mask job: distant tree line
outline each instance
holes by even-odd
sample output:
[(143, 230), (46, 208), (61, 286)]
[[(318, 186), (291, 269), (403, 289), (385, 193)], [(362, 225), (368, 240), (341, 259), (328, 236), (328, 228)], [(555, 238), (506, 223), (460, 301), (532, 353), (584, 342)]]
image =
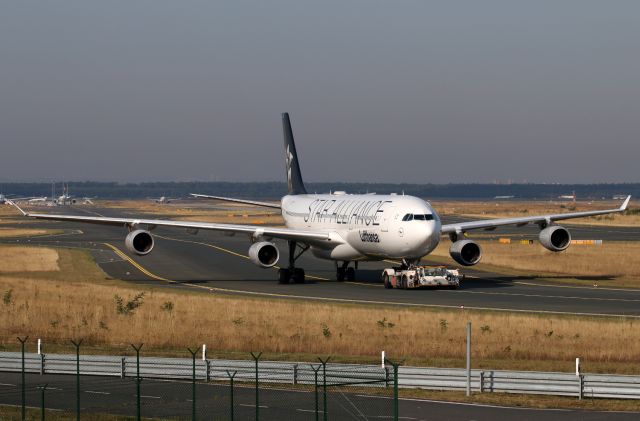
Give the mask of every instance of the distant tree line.
[[(571, 195), (574, 191), (579, 199), (610, 199), (615, 195), (630, 194), (640, 199), (640, 183), (599, 184), (420, 184), (355, 183), (306, 183), (308, 193), (327, 193), (331, 191), (345, 191), (349, 193), (390, 193), (405, 194), (432, 199), (489, 199), (499, 196), (513, 196), (517, 199), (549, 199), (556, 198), (560, 195)], [(279, 198), (287, 193), (286, 183), (280, 182), (158, 182), (136, 183), (96, 182), (68, 182), (70, 194), (75, 197), (95, 197), (103, 199), (146, 198), (165, 196), (174, 198), (186, 197), (191, 193), (198, 193), (225, 196), (268, 199)], [(0, 193), (24, 196), (51, 196), (51, 183), (3, 183)], [(56, 183), (56, 195), (61, 194), (62, 184)]]

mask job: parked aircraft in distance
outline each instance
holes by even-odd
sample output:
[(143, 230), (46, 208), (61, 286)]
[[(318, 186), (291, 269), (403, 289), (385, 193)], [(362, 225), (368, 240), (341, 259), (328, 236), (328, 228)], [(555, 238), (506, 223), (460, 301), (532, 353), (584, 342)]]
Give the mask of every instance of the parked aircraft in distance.
[(7, 195), (0, 193), (0, 205), (6, 204), (10, 204), (12, 200), (13, 202), (19, 201), (29, 200), (32, 198), (30, 197), (12, 197), (12, 195)]
[(498, 195), (500, 196), (496, 196), (493, 198), (497, 200), (501, 200), (512, 199), (516, 197), (512, 195)]
[(125, 238), (126, 249), (143, 257), (154, 249), (153, 231), (159, 227), (183, 228), (192, 233), (202, 230), (220, 231), (231, 235), (240, 234), (247, 235), (250, 243), (248, 254), (253, 263), (264, 268), (276, 266), (281, 253), (272, 239), (286, 240), (288, 245), (288, 259), (286, 267), (278, 269), (280, 283), (305, 282), (305, 271), (296, 265), (297, 259), (308, 250), (316, 257), (335, 261), (337, 280), (354, 279), (358, 262), (394, 259), (402, 262), (401, 268), (412, 267), (437, 247), (444, 235), (451, 240), (450, 255), (459, 264), (469, 266), (477, 264), (482, 256), (481, 245), (466, 237), (467, 232), (475, 230), (493, 230), (502, 226), (536, 224), (540, 229), (539, 240), (544, 247), (556, 253), (565, 250), (571, 244), (571, 236), (567, 228), (557, 225), (557, 221), (625, 211), (631, 196), (617, 209), (483, 220), (442, 224), (439, 216), (430, 203), (417, 197), (393, 194), (383, 195), (374, 194), (354, 195), (338, 192), (331, 194), (308, 194), (303, 183), (289, 116), (286, 112), (282, 115), (288, 192), (279, 203), (273, 203), (198, 194), (193, 196), (279, 209), (287, 227), (277, 227), (135, 218), (119, 218), (28, 213), (16, 206), (25, 216), (42, 219), (110, 225), (124, 227), (129, 231)]
[(76, 203), (76, 199), (72, 197), (69, 193), (69, 189), (68, 184), (63, 184), (63, 191), (61, 195), (55, 200), (56, 204), (61, 205), (69, 205), (74, 204)]
[(152, 198), (148, 199), (151, 200), (159, 204), (167, 204), (177, 200), (180, 200), (180, 198), (170, 198), (168, 197), (162, 196), (158, 198)]
[(566, 199), (571, 200), (575, 202), (577, 198), (575, 191), (573, 191), (571, 195), (561, 195), (557, 197), (560, 199)]

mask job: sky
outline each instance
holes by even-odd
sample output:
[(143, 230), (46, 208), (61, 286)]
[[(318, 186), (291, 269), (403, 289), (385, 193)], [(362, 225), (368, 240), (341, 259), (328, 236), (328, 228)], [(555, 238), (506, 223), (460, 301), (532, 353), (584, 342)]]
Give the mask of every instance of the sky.
[(640, 2), (572, 0), (502, 1), (335, 1), (273, 0), (265, 1), (68, 0), (52, 2), (4, 1), (0, 15), (0, 181), (285, 181), (281, 113), (289, 111), (305, 181), (441, 183), (508, 181), (546, 183), (640, 182)]

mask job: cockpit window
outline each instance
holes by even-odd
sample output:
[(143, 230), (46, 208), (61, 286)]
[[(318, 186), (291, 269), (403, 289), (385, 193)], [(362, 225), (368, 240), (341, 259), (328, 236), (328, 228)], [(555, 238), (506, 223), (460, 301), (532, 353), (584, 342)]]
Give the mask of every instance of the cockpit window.
[(427, 221), (433, 220), (434, 218), (432, 214), (407, 214), (403, 217), (402, 221), (410, 221), (414, 220)]

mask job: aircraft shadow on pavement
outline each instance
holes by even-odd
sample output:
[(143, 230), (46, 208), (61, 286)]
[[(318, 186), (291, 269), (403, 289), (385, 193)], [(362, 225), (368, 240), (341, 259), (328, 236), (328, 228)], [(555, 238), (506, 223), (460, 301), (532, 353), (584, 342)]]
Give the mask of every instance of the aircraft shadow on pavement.
[[(484, 279), (480, 277), (468, 278), (461, 282), (460, 289), (492, 288), (501, 288), (513, 286), (512, 281), (515, 279), (510, 277), (498, 278), (492, 276), (490, 279)], [(360, 269), (357, 273), (357, 282), (367, 284), (382, 284), (381, 275), (382, 270), (364, 270)], [(445, 287), (433, 287), (431, 288), (425, 288), (417, 289), (427, 291), (431, 289), (445, 289)]]

